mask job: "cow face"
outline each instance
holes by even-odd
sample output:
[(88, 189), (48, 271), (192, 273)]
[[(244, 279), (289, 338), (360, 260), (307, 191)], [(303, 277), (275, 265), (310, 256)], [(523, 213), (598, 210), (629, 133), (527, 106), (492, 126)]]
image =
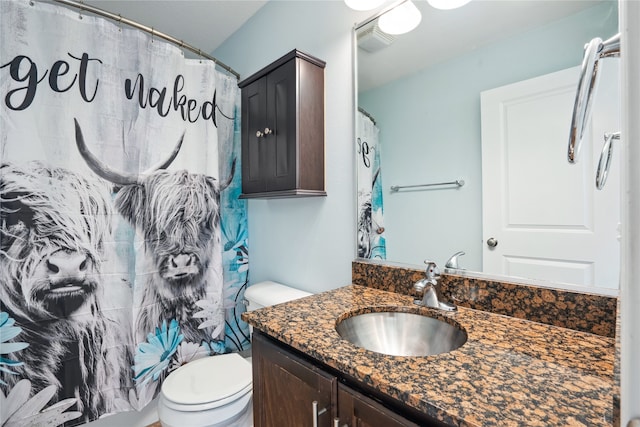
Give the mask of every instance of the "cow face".
[(106, 187), (65, 169), (47, 167), (38, 162), (32, 162), (20, 167), (5, 163), (0, 168), (0, 275), (2, 301), (14, 312), (28, 318), (65, 318), (76, 312), (96, 292), (100, 261), (105, 237), (109, 232), (110, 211)]
[(174, 298), (188, 293), (195, 295), (206, 286), (202, 279), (208, 267), (215, 244), (219, 244), (219, 193), (229, 186), (234, 176), (236, 163), (233, 159), (229, 177), (222, 183), (218, 183), (215, 178), (199, 174), (191, 174), (186, 171), (169, 172), (165, 170), (177, 156), (184, 139), (184, 133), (167, 157), (140, 174), (135, 174), (115, 171), (90, 151), (86, 143), (79, 123), (75, 120), (76, 142), (79, 152), (93, 172), (114, 184), (117, 191), (116, 208), (144, 236), (146, 249), (164, 283), (156, 289), (167, 298)]
[(171, 172), (160, 170), (140, 179), (140, 183), (124, 186), (118, 193), (116, 199), (116, 209), (143, 234), (147, 250), (153, 258), (156, 267), (161, 277), (169, 286), (174, 295), (180, 295), (187, 287), (200, 285), (202, 276), (208, 267), (214, 245), (219, 242), (219, 189), (216, 179), (202, 174), (192, 174), (185, 171)]

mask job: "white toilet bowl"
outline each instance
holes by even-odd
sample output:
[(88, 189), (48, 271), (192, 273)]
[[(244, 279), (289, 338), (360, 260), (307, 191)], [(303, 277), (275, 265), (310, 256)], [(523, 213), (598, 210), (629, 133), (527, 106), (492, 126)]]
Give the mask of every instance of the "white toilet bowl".
[[(191, 362), (172, 372), (163, 382), (158, 403), (158, 413), (162, 427), (253, 427), (252, 394), (252, 376), (251, 363), (236, 352), (208, 357)], [(312, 294), (273, 282), (262, 282), (249, 287), (245, 293), (248, 310), (269, 306), (307, 296)]]
[(230, 353), (196, 360), (181, 367), (168, 376), (162, 386), (158, 407), (159, 418), (163, 427), (252, 427), (252, 410), (251, 401), (252, 381), (251, 363), (236, 353)]

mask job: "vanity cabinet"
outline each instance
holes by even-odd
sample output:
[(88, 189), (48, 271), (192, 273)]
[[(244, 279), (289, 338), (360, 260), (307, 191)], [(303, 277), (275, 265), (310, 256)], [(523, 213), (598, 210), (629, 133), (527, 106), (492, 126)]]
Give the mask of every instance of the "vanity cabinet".
[(317, 427), (331, 427), (336, 413), (335, 397), (337, 390), (337, 378), (324, 372), (316, 367), (288, 352), (283, 350), (254, 330), (252, 342), (254, 427), (315, 426), (312, 419), (317, 418)]
[(317, 427), (403, 427), (436, 426), (441, 425), (421, 418), (418, 425), (381, 404), (377, 399), (366, 395), (346, 383), (339, 373), (332, 373), (323, 367), (289, 349), (254, 329), (252, 341), (254, 427), (281, 427), (286, 426)]
[(352, 427), (419, 427), (418, 425), (392, 412), (375, 401), (365, 396), (351, 388), (343, 384), (339, 384), (338, 389), (339, 427), (347, 426)]
[(324, 157), (324, 72), (325, 62), (294, 49), (286, 55), (239, 83), (241, 89), (242, 181), (242, 198), (265, 198), (325, 196)]

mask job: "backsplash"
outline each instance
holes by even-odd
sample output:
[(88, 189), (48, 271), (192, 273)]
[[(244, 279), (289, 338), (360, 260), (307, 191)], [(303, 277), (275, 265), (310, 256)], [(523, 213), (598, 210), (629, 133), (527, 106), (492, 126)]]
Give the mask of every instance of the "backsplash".
[[(513, 283), (472, 278), (448, 274), (442, 274), (439, 283), (444, 301), (450, 301), (460, 306), (509, 316), (595, 334), (608, 337), (615, 337), (617, 305), (617, 298), (615, 297)], [(352, 283), (393, 292), (416, 296), (412, 287), (414, 283), (424, 277), (424, 271), (417, 268), (355, 260), (352, 264)]]

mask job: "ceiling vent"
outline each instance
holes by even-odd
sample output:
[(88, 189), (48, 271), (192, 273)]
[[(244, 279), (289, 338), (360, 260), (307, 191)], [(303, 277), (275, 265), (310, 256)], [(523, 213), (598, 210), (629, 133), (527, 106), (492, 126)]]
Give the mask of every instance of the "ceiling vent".
[(359, 29), (357, 33), (358, 47), (370, 53), (374, 53), (390, 45), (395, 41), (395, 37), (380, 30), (376, 21), (370, 25), (367, 25)]

